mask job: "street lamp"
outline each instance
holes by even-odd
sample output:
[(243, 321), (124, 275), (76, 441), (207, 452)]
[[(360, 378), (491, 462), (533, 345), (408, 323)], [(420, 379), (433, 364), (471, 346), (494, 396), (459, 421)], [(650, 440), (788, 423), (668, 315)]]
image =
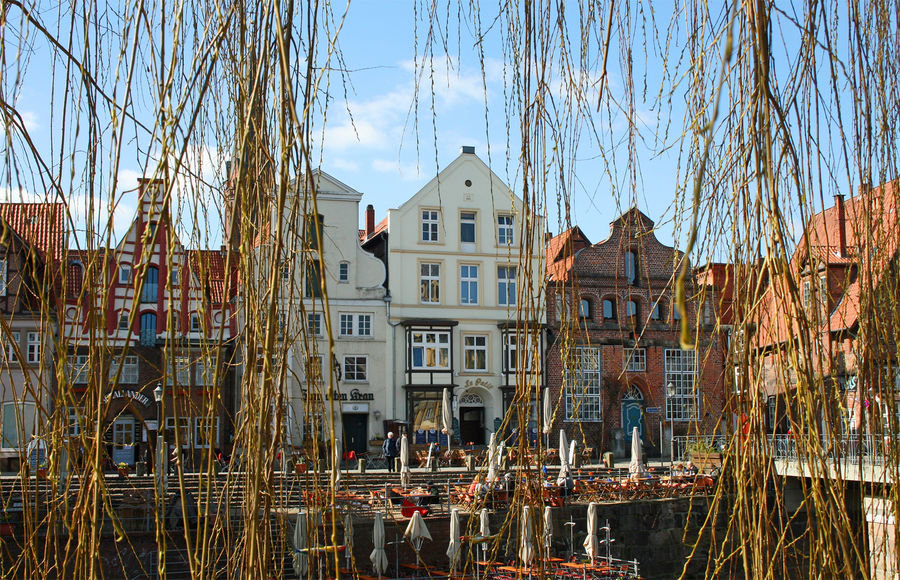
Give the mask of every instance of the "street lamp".
[[(668, 398), (673, 398), (676, 394), (676, 388), (672, 382), (670, 382), (665, 386), (665, 391), (667, 399), (663, 413), (663, 417), (667, 417), (668, 413), (667, 412), (669, 407), (668, 402)], [(674, 442), (674, 423), (669, 425), (670, 435), (670, 464), (674, 461), (675, 457)]]

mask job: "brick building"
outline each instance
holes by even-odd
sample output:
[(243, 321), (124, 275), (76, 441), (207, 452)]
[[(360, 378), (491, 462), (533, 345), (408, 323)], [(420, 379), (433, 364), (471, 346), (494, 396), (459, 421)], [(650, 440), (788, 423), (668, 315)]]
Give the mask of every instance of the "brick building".
[[(63, 338), (67, 346), (67, 387), (71, 390), (68, 434), (74, 439), (97, 418), (103, 423), (107, 451), (112, 461), (133, 464), (163, 426), (168, 444), (177, 443), (188, 458), (199, 458), (205, 450), (229, 446), (234, 393), (232, 359), (236, 325), (233, 300), (236, 288), (235, 275), (226, 272), (227, 254), (218, 250), (190, 250), (181, 246), (170, 211), (163, 180), (142, 179), (139, 183), (139, 208), (126, 236), (115, 247), (89, 251), (72, 251), (67, 254), (67, 280)], [(163, 389), (162, 406), (155, 401), (154, 391), (158, 386)]]
[(547, 383), (556, 406), (553, 429), (564, 428), (569, 436), (599, 451), (624, 451), (631, 428), (637, 427), (647, 448), (656, 453), (669, 454), (671, 437), (713, 431), (724, 407), (721, 383), (723, 358), (720, 339), (711, 333), (715, 320), (711, 309), (699, 308), (692, 278), (689, 284), (688, 320), (698, 347), (694, 350), (682, 350), (678, 339), (680, 316), (674, 305), (674, 281), (682, 261), (686, 259), (683, 253), (658, 241), (653, 232), (654, 222), (634, 207), (612, 222), (609, 238), (592, 246), (578, 227), (552, 238), (548, 245), (548, 321)]
[(60, 204), (0, 203), (0, 315), (4, 318), (0, 334), (3, 349), (0, 353), (0, 471), (17, 470), (31, 436), (47, 434), (53, 408), (56, 383), (54, 367), (59, 303), (57, 299), (60, 282), (60, 261), (65, 249), (64, 206)]

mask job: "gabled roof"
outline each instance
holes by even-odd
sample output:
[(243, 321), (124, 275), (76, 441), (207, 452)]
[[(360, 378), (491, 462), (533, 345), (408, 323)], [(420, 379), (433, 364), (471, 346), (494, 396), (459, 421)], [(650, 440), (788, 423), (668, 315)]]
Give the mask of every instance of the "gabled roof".
[(552, 281), (565, 281), (568, 277), (568, 273), (574, 263), (576, 253), (583, 248), (591, 245), (589, 239), (577, 225), (549, 239), (547, 246), (546, 255), (548, 279)]
[(64, 248), (64, 224), (65, 208), (63, 203), (0, 203), (0, 219), (25, 242), (35, 248), (46, 261), (61, 261)]
[(228, 301), (225, 291), (227, 279), (226, 266), (226, 253), (219, 250), (187, 250), (192, 273), (196, 275), (202, 286), (207, 284), (210, 300), (215, 304), (220, 304)]

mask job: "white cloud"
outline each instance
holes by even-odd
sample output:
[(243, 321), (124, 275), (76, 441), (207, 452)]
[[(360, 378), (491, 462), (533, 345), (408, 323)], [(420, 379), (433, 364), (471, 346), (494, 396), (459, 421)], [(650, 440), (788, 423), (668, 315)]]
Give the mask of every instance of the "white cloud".
[(21, 187), (0, 187), (0, 202), (7, 203), (37, 203), (47, 201), (43, 195), (34, 194)]
[(19, 112), (25, 127), (28, 132), (32, 133), (41, 128), (41, 126), (38, 120), (38, 116), (35, 112), (31, 111), (24, 110)]
[(360, 168), (359, 163), (342, 157), (334, 157), (329, 159), (328, 164), (331, 167), (338, 170), (342, 170), (350, 172), (357, 172)]
[(376, 159), (371, 162), (371, 168), (378, 172), (387, 173), (398, 174), (402, 179), (410, 181), (419, 179), (422, 175), (419, 166), (415, 163), (405, 163), (395, 160)]

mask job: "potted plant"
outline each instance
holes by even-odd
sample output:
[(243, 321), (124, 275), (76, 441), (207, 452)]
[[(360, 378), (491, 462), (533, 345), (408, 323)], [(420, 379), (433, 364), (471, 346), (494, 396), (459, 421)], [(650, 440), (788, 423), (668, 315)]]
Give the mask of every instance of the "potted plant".
[(688, 448), (691, 462), (700, 472), (707, 472), (715, 468), (721, 467), (722, 461), (721, 454), (712, 444), (701, 441), (690, 444)]
[(47, 479), (48, 470), (49, 466), (46, 461), (41, 461), (37, 466), (36, 471), (36, 475), (38, 479)]
[(127, 478), (129, 474), (129, 466), (126, 462), (121, 462), (117, 464), (117, 470), (120, 478)]
[(295, 462), (294, 466), (295, 472), (298, 476), (306, 473), (308, 469), (308, 465), (306, 460), (304, 456), (300, 456)]

